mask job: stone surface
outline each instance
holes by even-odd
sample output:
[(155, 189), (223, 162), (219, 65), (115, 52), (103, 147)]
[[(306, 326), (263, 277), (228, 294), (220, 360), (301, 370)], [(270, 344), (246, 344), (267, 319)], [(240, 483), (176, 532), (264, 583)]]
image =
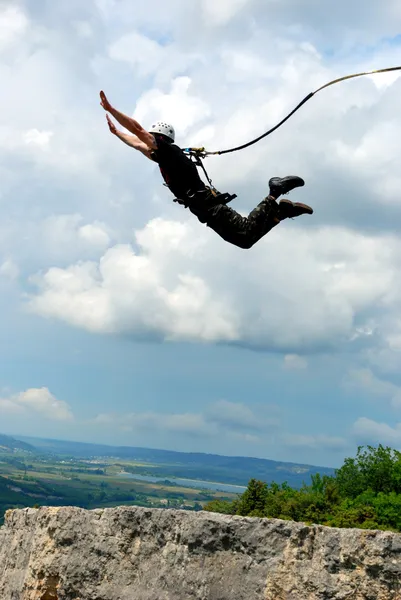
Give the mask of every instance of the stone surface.
[(8, 511), (5, 525), (0, 530), (0, 600), (391, 600), (401, 600), (401, 535), (386, 532), (327, 528), (271, 519), (253, 519), (215, 514), (132, 507), (87, 511), (79, 508), (66, 507)]

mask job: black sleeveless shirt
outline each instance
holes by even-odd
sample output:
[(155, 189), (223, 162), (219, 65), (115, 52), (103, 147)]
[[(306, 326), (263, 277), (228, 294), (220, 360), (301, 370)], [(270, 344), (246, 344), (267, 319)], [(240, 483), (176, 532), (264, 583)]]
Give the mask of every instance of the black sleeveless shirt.
[(193, 192), (204, 189), (205, 185), (200, 177), (196, 166), (184, 152), (176, 145), (168, 142), (158, 136), (155, 136), (157, 146), (157, 150), (152, 152), (152, 159), (158, 163), (161, 174), (170, 191), (179, 199), (186, 199), (189, 190)]

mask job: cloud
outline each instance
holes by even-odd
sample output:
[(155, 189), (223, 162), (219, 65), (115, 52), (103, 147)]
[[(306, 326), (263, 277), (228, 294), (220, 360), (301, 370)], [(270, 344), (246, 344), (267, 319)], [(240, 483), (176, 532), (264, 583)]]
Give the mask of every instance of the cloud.
[[(281, 224), (248, 253), (230, 246), (172, 201), (154, 165), (110, 136), (96, 94), (104, 87), (117, 107), (138, 117), (146, 127), (156, 118), (174, 121), (180, 145), (204, 145), (213, 151), (246, 142), (276, 124), (308, 93), (338, 75), (401, 63), (399, 0), (389, 0), (377, 11), (377, 2), (368, 0), (363, 7), (338, 0), (328, 20), (325, 5), (317, 0), (268, 2), (261, 0), (202, 0), (194, 3), (154, 0), (134, 4), (129, 0), (66, 3), (1, 3), (0, 26), (0, 184), (0, 263), (3, 277), (17, 277), (23, 298), (28, 290), (30, 310), (98, 334), (114, 333), (140, 340), (226, 344), (281, 353), (285, 369), (303, 368), (311, 353), (336, 352), (336, 361), (353, 361), (399, 372), (401, 340), (401, 294), (399, 225), (401, 218), (399, 151), (401, 120), (399, 114), (400, 79), (394, 73), (348, 81), (320, 92), (277, 132), (244, 151), (207, 158), (206, 165), (218, 189), (239, 193), (232, 205), (245, 215), (266, 195), (269, 176), (298, 173), (307, 183), (290, 198), (312, 204), (315, 215)], [(241, 418), (251, 426), (252, 418), (243, 407), (214, 407), (215, 427), (229, 435), (257, 436), (257, 429), (240, 430)], [(382, 375), (367, 383), (382, 390), (377, 396), (391, 403), (397, 392)], [(171, 427), (201, 428), (211, 423), (205, 410), (201, 418), (172, 420)], [(5, 339), (9, 337), (13, 321), (4, 315), (1, 324)], [(158, 420), (150, 415), (144, 420), (151, 425)]]
[[(0, 224), (0, 256), (2, 252), (6, 257), (1, 268), (0, 274), (15, 274), (17, 269), (23, 276), (21, 283), (26, 282), (27, 270), (39, 268), (47, 268), (49, 264), (68, 265), (71, 261), (97, 258), (102, 255), (112, 242), (114, 234), (113, 230), (103, 222), (96, 220), (89, 222), (79, 213), (72, 214), (60, 214), (48, 216), (28, 222), (22, 217), (20, 225), (7, 219)], [(19, 245), (15, 244), (15, 237), (19, 237)]]
[(211, 436), (216, 433), (210, 428), (201, 415), (193, 414), (166, 414), (146, 413), (144, 414), (131, 414), (124, 418), (124, 425), (125, 429), (128, 427), (132, 430), (144, 429), (151, 430), (157, 429), (162, 430), (166, 430), (172, 433), (191, 435)]
[(221, 0), (218, 2), (211, 0), (202, 0), (202, 5), (206, 21), (215, 26), (223, 26), (236, 15), (249, 3), (249, 0)]
[(193, 435), (205, 437), (227, 436), (236, 439), (253, 443), (261, 443), (261, 438), (254, 432), (266, 434), (279, 426), (278, 419), (266, 419), (263, 414), (257, 413), (244, 404), (220, 400), (209, 406), (201, 413), (160, 413), (152, 412), (123, 414), (125, 415), (102, 413), (96, 416), (93, 420), (95, 424), (107, 426), (116, 426), (125, 431), (141, 431), (146, 430), (167, 432), (186, 435)]
[(21, 405), (9, 399), (0, 398), (0, 409), (1, 413), (6, 414), (19, 414), (24, 413), (24, 410)]
[(344, 451), (348, 444), (345, 438), (320, 434), (315, 435), (293, 434), (284, 434), (280, 436), (281, 442), (287, 447), (303, 449), (307, 448), (314, 449), (328, 449), (332, 451)]
[(285, 369), (290, 370), (305, 370), (308, 366), (308, 361), (304, 357), (297, 355), (293, 354), (289, 354), (284, 357), (284, 365)]
[(102, 224), (93, 223), (81, 226), (78, 230), (78, 235), (80, 239), (87, 243), (91, 246), (103, 249), (108, 247), (110, 243), (110, 237), (104, 225)]
[(369, 444), (375, 445), (380, 444), (386, 444), (399, 449), (401, 448), (401, 423), (397, 423), (394, 427), (382, 422), (377, 422), (371, 419), (365, 417), (361, 417), (353, 424), (353, 433), (359, 442), (366, 445)]
[(210, 426), (201, 414), (166, 414), (151, 412), (146, 413), (129, 413), (124, 415), (108, 414), (100, 414), (94, 418), (93, 423), (100, 425), (105, 425), (109, 426), (113, 425), (122, 430), (131, 432), (138, 431), (162, 431), (177, 434), (203, 436), (212, 436), (216, 435), (216, 429)]
[(354, 369), (350, 370), (344, 383), (346, 388), (350, 390), (357, 389), (364, 391), (368, 395), (374, 396), (374, 397), (386, 399), (392, 407), (397, 409), (401, 408), (401, 387), (393, 383), (375, 376), (371, 369), (366, 368), (364, 369)]
[(26, 144), (32, 144), (42, 148), (47, 147), (54, 133), (51, 131), (39, 131), (35, 128), (24, 133), (23, 138)]
[(8, 279), (13, 280), (17, 279), (19, 275), (19, 269), (17, 264), (10, 258), (6, 259), (4, 262), (0, 264), (0, 277), (4, 277)]
[(6, 4), (4, 7), (0, 5), (0, 49), (4, 51), (11, 46), (16, 44), (20, 40), (27, 30), (28, 26), (28, 20), (25, 14), (20, 7), (8, 5)]
[(328, 450), (336, 453), (344, 451), (348, 446), (347, 440), (342, 437), (322, 434), (310, 435), (286, 433), (282, 430), (280, 419), (267, 417), (265, 409), (257, 410), (242, 403), (220, 400), (206, 407), (201, 413), (171, 413), (151, 412), (122, 414), (114, 413), (101, 413), (91, 420), (93, 424), (110, 429), (115, 428), (120, 431), (136, 433), (146, 431), (175, 434), (179, 436), (194, 436), (206, 439), (217, 439), (229, 442), (248, 443), (254, 446), (279, 446), (287, 449), (312, 450)]
[(147, 75), (152, 73), (159, 68), (164, 61), (163, 50), (163, 46), (149, 38), (136, 32), (121, 37), (110, 46), (109, 50), (109, 54), (112, 59), (117, 60), (125, 61), (132, 65), (134, 68), (138, 69), (140, 74)]
[(224, 400), (220, 400), (210, 407), (206, 412), (206, 417), (208, 421), (223, 428), (229, 429), (240, 432), (247, 431), (265, 432), (272, 428), (277, 428), (279, 421), (276, 419), (266, 418), (260, 414), (255, 414), (249, 406), (241, 403), (235, 403)]
[(184, 135), (188, 132), (190, 128), (202, 121), (211, 114), (210, 107), (206, 101), (190, 93), (191, 83), (191, 78), (182, 76), (173, 80), (170, 93), (164, 93), (158, 89), (152, 89), (142, 95), (137, 104), (134, 115), (137, 120), (148, 126), (155, 120), (161, 120), (172, 122), (175, 126), (176, 132), (180, 135)]
[[(161, 44), (157, 41), (138, 32), (132, 32), (114, 41), (109, 48), (109, 55), (112, 60), (125, 62), (132, 67), (136, 76), (144, 76), (154, 75), (159, 83), (164, 83), (168, 84), (175, 75), (185, 72), (198, 61), (202, 60), (202, 55), (189, 51), (183, 54), (174, 42)], [(185, 92), (190, 80), (178, 78), (173, 84), (172, 94), (176, 93), (180, 94), (180, 82), (184, 87), (183, 91)], [(159, 108), (163, 108), (163, 104), (161, 101)], [(172, 96), (169, 101), (173, 104)], [(179, 101), (178, 97), (174, 100)], [(180, 103), (183, 104), (183, 98)], [(163, 98), (168, 101), (168, 98)]]
[(105, 224), (96, 222), (92, 223), (83, 224), (83, 217), (78, 214), (60, 214), (49, 217), (42, 223), (42, 235), (46, 238), (47, 244), (59, 247), (63, 245), (74, 246), (79, 242), (81, 246), (80, 251), (84, 250), (84, 245), (91, 247), (98, 247), (105, 250), (111, 241)]
[(6, 412), (25, 413), (36, 413), (49, 420), (58, 421), (72, 421), (74, 417), (70, 408), (66, 402), (59, 400), (46, 388), (30, 388), (23, 392), (13, 395), (8, 398), (0, 399), (0, 408)]
[[(119, 245), (108, 249), (99, 262), (81, 262), (64, 269), (54, 268), (32, 279), (39, 292), (30, 299), (30, 309), (39, 314), (58, 318), (82, 328), (101, 333), (113, 333), (173, 341), (225, 342), (255, 349), (267, 349), (295, 354), (300, 351), (314, 351), (352, 346), (356, 337), (361, 344), (373, 343), (370, 330), (363, 325), (382, 322), (379, 307), (387, 305), (387, 310), (396, 310), (401, 293), (401, 281), (396, 294), (394, 285), (398, 278), (397, 257), (401, 255), (401, 246), (397, 238), (361, 235), (343, 228), (305, 231), (294, 229), (278, 228), (258, 247), (248, 253), (229, 246), (220, 240), (215, 233), (203, 227), (192, 218), (183, 223), (159, 218), (149, 222), (144, 229), (136, 232), (137, 251), (130, 245)], [(277, 247), (281, 251), (278, 268)]]
[[(92, 331), (105, 332), (119, 332), (132, 335), (162, 336), (168, 340), (194, 340), (213, 341), (222, 339), (229, 340), (235, 339), (235, 320), (222, 299), (214, 299), (206, 282), (189, 271), (177, 274), (169, 267), (166, 260), (162, 259), (166, 269), (149, 257), (136, 255), (131, 246), (123, 245), (110, 249), (102, 258), (99, 264), (85, 263), (73, 266), (65, 270), (54, 268), (48, 271), (43, 278), (39, 276), (32, 281), (41, 287), (42, 293), (31, 300), (30, 308), (39, 314), (56, 317)], [(163, 237), (168, 237), (173, 244), (178, 244), (182, 237), (188, 238), (185, 228), (178, 224), (169, 223), (159, 228), (159, 250), (163, 252), (162, 245)]]

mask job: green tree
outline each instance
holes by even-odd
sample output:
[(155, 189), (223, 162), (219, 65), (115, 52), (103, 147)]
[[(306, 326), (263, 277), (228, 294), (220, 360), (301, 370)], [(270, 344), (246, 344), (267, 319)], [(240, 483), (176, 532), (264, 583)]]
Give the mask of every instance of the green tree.
[(393, 491), (397, 493), (401, 493), (401, 453), (388, 447), (384, 447), (380, 444), (377, 448), (370, 446), (365, 447), (359, 446), (356, 458), (347, 458), (341, 468), (337, 470), (335, 478), (338, 486), (339, 491), (342, 497), (346, 497), (355, 498), (365, 491), (370, 489), (376, 493), (382, 492), (387, 493)]
[(222, 500), (216, 499), (207, 503), (203, 508), (203, 510), (211, 512), (216, 512), (222, 514), (235, 514), (235, 506), (233, 502)]
[(393, 491), (389, 494), (385, 494), (381, 492), (374, 497), (372, 501), (372, 504), (375, 510), (377, 516), (377, 520), (380, 524), (398, 531), (401, 531), (401, 495)]
[(241, 496), (236, 509), (236, 514), (243, 516), (256, 516), (261, 517), (265, 516), (265, 512), (269, 497), (269, 491), (266, 483), (255, 479), (251, 479), (248, 484), (246, 491)]
[(364, 483), (362, 475), (359, 469), (355, 458), (346, 458), (342, 467), (336, 471), (335, 477), (341, 497), (346, 497), (355, 498), (364, 491)]
[(342, 467), (338, 469), (333, 477), (317, 474), (312, 476), (310, 485), (305, 485), (300, 489), (293, 489), (286, 483), (279, 485), (273, 482), (269, 485), (254, 478), (249, 481), (247, 489), (238, 499), (233, 502), (214, 500), (205, 505), (205, 510), (245, 516), (276, 518), (313, 523), (319, 523), (330, 526), (401, 531), (401, 452), (380, 445), (376, 448), (372, 446), (359, 447), (355, 458), (346, 458)]

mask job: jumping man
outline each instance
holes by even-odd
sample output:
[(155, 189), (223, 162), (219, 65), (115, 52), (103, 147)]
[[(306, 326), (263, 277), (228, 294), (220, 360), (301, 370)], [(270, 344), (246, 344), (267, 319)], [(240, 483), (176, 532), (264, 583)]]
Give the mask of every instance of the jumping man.
[(178, 202), (188, 208), (198, 219), (201, 223), (205, 223), (226, 241), (244, 249), (249, 249), (273, 228), (285, 219), (297, 217), (303, 214), (313, 214), (313, 209), (305, 204), (293, 203), (286, 198), (277, 203), (277, 199), (295, 188), (304, 186), (304, 180), (297, 176), (277, 177), (271, 178), (269, 182), (269, 195), (245, 218), (219, 199), (220, 194), (213, 194), (211, 188), (206, 186), (200, 177), (196, 165), (175, 143), (175, 132), (173, 126), (162, 122), (157, 122), (147, 131), (135, 120), (113, 108), (103, 92), (100, 92), (101, 106), (117, 120), (119, 124), (129, 131), (131, 135), (118, 130), (107, 113), (106, 117), (110, 131), (127, 145), (141, 152), (149, 159), (157, 163), (164, 181)]

